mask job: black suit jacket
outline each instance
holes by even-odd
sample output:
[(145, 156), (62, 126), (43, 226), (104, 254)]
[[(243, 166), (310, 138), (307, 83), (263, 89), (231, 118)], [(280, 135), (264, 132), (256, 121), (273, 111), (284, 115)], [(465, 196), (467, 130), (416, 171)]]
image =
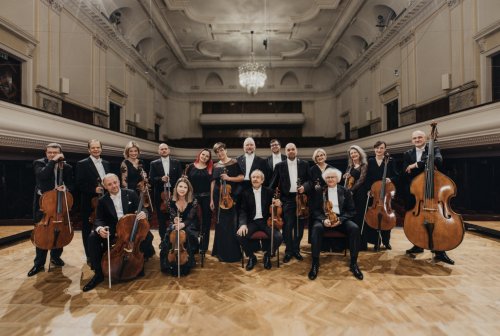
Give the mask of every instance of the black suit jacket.
[[(269, 185), (273, 191), (279, 184), (279, 188), (282, 196), (289, 196), (290, 184), (290, 178), (288, 168), (287, 160), (277, 164), (275, 167), (271, 181)], [(308, 162), (301, 160), (297, 158), (297, 177), (301, 179), (303, 185), (307, 193), (310, 189), (310, 170)]]
[[(415, 177), (425, 170), (425, 167), (428, 155), (428, 144), (427, 144), (421, 158), (417, 163), (418, 168), (412, 169), (410, 174), (406, 173), (405, 171), (408, 165), (412, 164), (416, 162), (416, 151), (415, 147), (405, 152), (403, 156), (403, 165), (402, 169), (403, 169), (401, 176), (405, 176), (410, 183), (413, 179)], [(434, 155), (435, 157), (434, 162), (437, 168), (441, 170), (443, 159), (439, 147), (434, 146)]]
[[(54, 168), (57, 162), (50, 160), (50, 162), (47, 158), (43, 158), (34, 161), (33, 164), (36, 182), (35, 193), (38, 194), (38, 192), (42, 193), (55, 189), (55, 179)], [(64, 162), (63, 175), (63, 180), (66, 187), (71, 192), (74, 188), (73, 173), (72, 166)]]
[[(339, 206), (340, 211), (339, 218), (342, 223), (347, 220), (353, 220), (356, 214), (355, 205), (352, 196), (351, 192), (342, 186), (337, 183), (337, 191)], [(311, 199), (310, 205), (311, 215), (314, 220), (322, 220), (327, 219), (324, 210), (324, 199), (328, 200), (328, 196), (327, 187), (319, 189), (314, 189), (311, 193)]]
[(183, 173), (180, 161), (177, 160), (170, 157), (169, 173), (165, 173), (162, 163), (161, 158), (153, 161), (150, 165), (149, 178), (153, 186), (154, 190), (154, 201), (157, 208), (161, 202), (161, 198), (160, 195), (163, 190), (163, 182), (161, 179), (163, 176), (168, 175), (170, 179), (170, 183), (172, 188), (173, 188)]
[[(274, 171), (273, 162), (273, 155), (269, 156), (265, 159), (267, 166), (267, 171), (268, 175), (266, 177), (266, 184), (269, 185), (270, 185), (271, 179)], [(287, 158), (286, 155), (282, 154), (281, 155), (281, 162), (286, 161)]]
[[(98, 173), (97, 169), (94, 163), (90, 157), (84, 159), (77, 162), (76, 171), (76, 182), (78, 190), (82, 193), (87, 194), (95, 195), (95, 190), (98, 184), (97, 182), (100, 177)], [(108, 161), (102, 160), (103, 167), (106, 174), (110, 172), (110, 166)]]
[[(251, 169), (250, 167), (249, 177), (252, 172), (257, 169), (261, 170), (264, 174), (265, 178), (269, 175), (267, 172), (268, 168), (267, 167), (266, 161), (262, 158), (255, 155), (252, 164)], [(245, 154), (238, 157), (237, 158), (238, 165), (239, 165), (242, 171), (244, 176), (246, 175), (246, 158)]]
[[(254, 219), (256, 212), (256, 206), (254, 193), (252, 188), (244, 191), (241, 198), (241, 207), (239, 215), (239, 226), (246, 225)], [(269, 187), (262, 186), (261, 193), (261, 203), (263, 219), (266, 220), (269, 218), (270, 214), (269, 209), (272, 202), (273, 196), (273, 192)]]
[[(94, 229), (100, 226), (109, 226), (110, 230), (110, 236), (114, 238), (116, 231), (116, 227), (118, 220), (117, 214), (112, 200), (109, 193), (107, 193), (99, 199), (96, 212), (96, 219), (94, 225)], [(124, 216), (126, 214), (132, 214), (136, 212), (138, 208), (139, 203), (139, 199), (137, 195), (134, 191), (127, 189), (121, 189), (121, 198)]]

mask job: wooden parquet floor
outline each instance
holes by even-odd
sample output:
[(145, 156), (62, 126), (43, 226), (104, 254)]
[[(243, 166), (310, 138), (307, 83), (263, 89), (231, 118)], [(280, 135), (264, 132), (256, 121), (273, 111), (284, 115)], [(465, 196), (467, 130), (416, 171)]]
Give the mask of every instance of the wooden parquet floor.
[[(253, 271), (248, 272), (241, 268), (241, 263), (224, 264), (211, 257), (207, 258), (204, 268), (196, 267), (190, 275), (179, 280), (160, 273), (157, 255), (146, 264), (146, 276), (134, 281), (117, 284), (109, 291), (106, 282), (85, 294), (80, 290), (93, 274), (84, 261), (81, 238), (78, 233), (62, 255), (67, 265), (29, 278), (25, 275), (32, 265), (34, 249), (28, 240), (0, 250), (0, 335), (10, 335), (256, 335), (498, 335), (500, 331), (500, 241), (468, 233), (460, 247), (448, 253), (457, 263), (453, 266), (433, 262), (429, 251), (411, 260), (403, 251), (411, 246), (401, 229), (394, 229), (392, 241), (393, 250), (376, 253), (371, 251), (360, 253), (359, 264), (366, 278), (362, 281), (356, 280), (348, 271), (348, 258), (340, 254), (322, 254), (319, 277), (314, 281), (308, 280), (307, 275), (310, 265), (309, 247), (304, 243), (305, 260), (301, 262), (295, 260), (278, 268), (264, 271), (259, 254), (259, 263)], [(159, 242), (155, 231), (155, 247)]]

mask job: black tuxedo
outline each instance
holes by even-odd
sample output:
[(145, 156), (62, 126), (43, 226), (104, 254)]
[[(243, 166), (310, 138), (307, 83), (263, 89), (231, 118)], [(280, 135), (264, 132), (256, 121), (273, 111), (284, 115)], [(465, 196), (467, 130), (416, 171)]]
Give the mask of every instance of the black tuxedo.
[(319, 257), (321, 249), (323, 233), (328, 230), (344, 232), (349, 237), (349, 245), (351, 260), (351, 264), (356, 263), (359, 250), (360, 240), (360, 230), (358, 226), (353, 220), (356, 214), (354, 201), (350, 192), (342, 186), (337, 184), (337, 194), (340, 213), (338, 217), (341, 223), (333, 228), (327, 228), (322, 224), (326, 217), (324, 210), (324, 199), (328, 200), (328, 188), (314, 189), (311, 193), (311, 198), (310, 205), (312, 226), (311, 227), (311, 244), (312, 256), (315, 258)]
[[(98, 179), (100, 182), (100, 176), (94, 163), (90, 156), (77, 162), (76, 171), (76, 180), (77, 188), (80, 192), (81, 198), (80, 197), (82, 224), (82, 238), (86, 255), (88, 259), (87, 241), (91, 231), (91, 226), (89, 223), (89, 218), (92, 212), (91, 203), (92, 198), (97, 196), (95, 190), (98, 185)], [(108, 161), (102, 160), (103, 167), (106, 174), (110, 172), (110, 166)]]
[[(249, 176), (249, 180), (244, 180), (241, 184), (244, 189), (248, 189), (251, 188), (251, 179), (250, 177), (252, 172), (257, 169), (261, 170), (265, 177), (265, 178), (269, 175), (267, 172), (268, 170), (266, 162), (263, 158), (254, 155), (254, 158), (250, 169)], [(244, 154), (236, 158), (239, 165), (243, 174), (243, 176), (246, 176), (246, 155)]]
[(176, 160), (169, 156), (170, 160), (169, 167), (169, 172), (165, 172), (164, 169), (161, 158), (153, 161), (150, 165), (149, 178), (151, 182), (154, 189), (154, 205), (158, 220), (160, 238), (164, 239), (167, 227), (167, 222), (168, 216), (160, 211), (161, 201), (161, 193), (164, 188), (164, 182), (162, 181), (162, 177), (168, 175), (170, 182), (171, 186), (171, 190), (174, 188), (177, 181), (181, 176), (183, 172), (182, 167), (180, 161)]
[[(99, 199), (96, 212), (96, 219), (94, 225), (94, 229), (88, 239), (88, 249), (89, 255), (93, 268), (98, 275), (102, 275), (101, 263), (102, 257), (107, 247), (107, 241), (100, 236), (95, 230), (99, 227), (109, 226), (110, 240), (114, 241), (116, 233), (116, 228), (118, 221), (117, 213), (112, 199), (109, 193), (107, 193)], [(139, 198), (134, 191), (127, 189), (121, 189), (121, 198), (123, 214), (133, 214), (137, 211), (139, 203)], [(144, 253), (144, 257), (148, 258), (154, 254), (154, 249), (152, 245), (153, 236), (149, 231), (146, 238), (141, 244), (140, 248)]]
[[(271, 179), (273, 175), (274, 170), (273, 161), (273, 155), (269, 156), (265, 159), (267, 166), (266, 185), (270, 185)], [(281, 162), (286, 161), (287, 158), (286, 155), (282, 154), (280, 154), (281, 158)]]
[[(36, 184), (34, 192), (33, 213), (34, 222), (37, 223), (43, 218), (43, 212), (40, 211), (39, 204), (40, 196), (46, 192), (55, 189), (56, 176), (54, 169), (57, 163), (51, 160), (50, 161), (46, 158), (42, 158), (34, 161), (33, 164), (35, 176)], [(69, 191), (73, 190), (74, 185), (73, 182), (73, 176), (72, 167), (68, 164), (64, 162), (63, 171), (63, 180), (64, 184)], [(44, 250), (37, 247), (36, 250), (36, 256), (34, 260), (35, 266), (41, 266), (45, 264), (47, 254), (47, 250)], [(57, 258), (61, 256), (63, 249), (55, 249), (51, 250), (51, 258)]]
[[(238, 239), (246, 254), (250, 257), (256, 249), (255, 246), (252, 246), (249, 238), (257, 231), (264, 231), (271, 238), (271, 228), (267, 226), (267, 220), (270, 216), (270, 207), (273, 197), (273, 192), (269, 187), (261, 186), (261, 199), (262, 219), (254, 219), (256, 214), (256, 203), (253, 188), (245, 190), (241, 197), (241, 204), (239, 218), (239, 226), (247, 225), (248, 229), (248, 233), (244, 236), (237, 236)], [(274, 231), (273, 246), (273, 253), (281, 244), (283, 239), (281, 233), (275, 227)], [(269, 239), (263, 242), (263, 250), (269, 253), (271, 248)]]
[[(291, 185), (287, 159), (275, 166), (272, 179), (271, 178), (270, 186), (273, 190), (278, 186), (281, 193), (281, 200), (283, 205), (284, 221), (283, 233), (286, 246), (285, 254), (290, 255), (300, 252), (300, 242), (302, 238), (304, 229), (304, 223), (306, 219), (299, 219), (297, 224), (296, 207), (296, 193), (290, 193)], [(305, 161), (301, 160), (297, 158), (297, 177), (300, 178), (306, 193), (310, 188), (310, 173), (309, 164)]]

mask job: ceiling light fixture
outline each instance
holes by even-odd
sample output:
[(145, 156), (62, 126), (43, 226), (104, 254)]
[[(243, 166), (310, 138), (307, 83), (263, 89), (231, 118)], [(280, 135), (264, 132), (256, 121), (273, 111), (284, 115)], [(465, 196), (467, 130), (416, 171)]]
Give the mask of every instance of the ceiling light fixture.
[(239, 67), (239, 79), (240, 85), (246, 88), (248, 93), (252, 95), (257, 94), (259, 88), (264, 87), (265, 82), (267, 78), (265, 67), (265, 65), (255, 62), (254, 58), (253, 41), (253, 37), (254, 31), (251, 31), (251, 45), (250, 62), (243, 64)]

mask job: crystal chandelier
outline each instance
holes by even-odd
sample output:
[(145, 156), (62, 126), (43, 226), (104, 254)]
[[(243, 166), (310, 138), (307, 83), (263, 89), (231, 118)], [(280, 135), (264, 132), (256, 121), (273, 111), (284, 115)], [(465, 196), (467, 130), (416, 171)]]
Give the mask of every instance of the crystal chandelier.
[(254, 31), (251, 31), (251, 47), (250, 62), (243, 64), (239, 68), (239, 79), (240, 85), (246, 88), (249, 94), (254, 95), (258, 92), (258, 89), (264, 87), (265, 82), (267, 78), (265, 69), (265, 65), (258, 63), (254, 62), (253, 37)]

